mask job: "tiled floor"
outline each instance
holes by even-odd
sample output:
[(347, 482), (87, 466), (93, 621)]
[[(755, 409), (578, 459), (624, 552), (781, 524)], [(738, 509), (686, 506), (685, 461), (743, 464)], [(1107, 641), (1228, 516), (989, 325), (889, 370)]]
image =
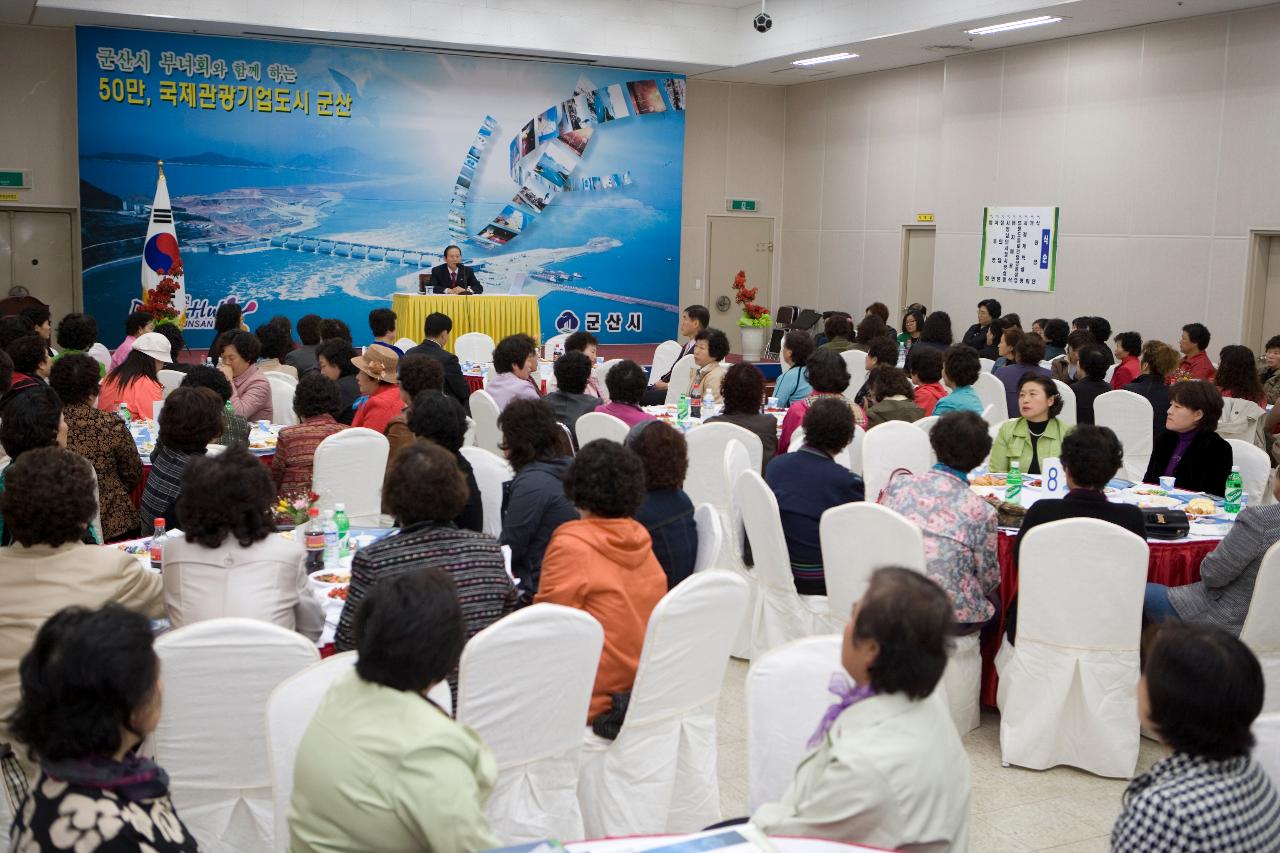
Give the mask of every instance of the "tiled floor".
[[(982, 726), (963, 738), (971, 763), (972, 784), (970, 850), (976, 853), (1018, 853), (1045, 850), (1079, 853), (1109, 850), (1109, 833), (1120, 810), (1120, 802), (1127, 780), (1107, 779), (1064, 766), (1041, 772), (1001, 766), (999, 744), (999, 715), (984, 711)], [(722, 691), (718, 723), (719, 745), (719, 778), (723, 816), (746, 815), (746, 743), (744, 686), (748, 663), (731, 659)], [(1156, 742), (1142, 739), (1137, 772), (1145, 772), (1159, 757), (1160, 749)]]

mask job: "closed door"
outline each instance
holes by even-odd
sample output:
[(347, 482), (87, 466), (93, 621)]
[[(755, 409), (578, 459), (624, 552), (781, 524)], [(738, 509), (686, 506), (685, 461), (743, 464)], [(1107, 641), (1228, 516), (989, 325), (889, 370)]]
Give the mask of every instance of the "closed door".
[(708, 217), (708, 307), (711, 313), (711, 325), (725, 332), (735, 353), (741, 353), (741, 336), (737, 322), (742, 312), (734, 300), (735, 294), (732, 284), (737, 273), (742, 270), (746, 275), (746, 288), (759, 288), (754, 302), (769, 308), (772, 278), (774, 220), (770, 218), (750, 217)]
[(918, 303), (929, 307), (933, 306), (933, 281), (935, 232), (932, 227), (904, 229), (903, 246), (902, 281), (900, 295), (899, 316), (908, 304)]
[(6, 297), (13, 286), (24, 286), (31, 295), (49, 305), (55, 325), (61, 317), (75, 309), (75, 289), (71, 214), (64, 212), (29, 211), (0, 211), (0, 298)]
[(1275, 335), (1280, 334), (1280, 237), (1274, 236), (1268, 238), (1267, 265), (1262, 329), (1253, 344), (1256, 354), (1263, 355), (1266, 340)]

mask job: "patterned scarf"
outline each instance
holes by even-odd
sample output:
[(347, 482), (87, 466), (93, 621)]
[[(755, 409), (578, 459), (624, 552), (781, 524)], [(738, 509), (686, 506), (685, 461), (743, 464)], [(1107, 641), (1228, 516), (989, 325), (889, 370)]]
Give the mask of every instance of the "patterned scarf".
[(816, 730), (807, 743), (807, 748), (814, 748), (821, 744), (827, 733), (836, 720), (845, 709), (876, 694), (875, 689), (869, 684), (858, 687), (843, 670), (832, 674), (828, 687), (829, 691), (838, 697), (837, 701), (831, 704), (820, 721)]
[(72, 759), (58, 762), (42, 761), (42, 768), (47, 777), (76, 786), (112, 791), (128, 801), (151, 799), (168, 795), (168, 774), (150, 759), (132, 753), (119, 762), (107, 757), (95, 757), (84, 759)]

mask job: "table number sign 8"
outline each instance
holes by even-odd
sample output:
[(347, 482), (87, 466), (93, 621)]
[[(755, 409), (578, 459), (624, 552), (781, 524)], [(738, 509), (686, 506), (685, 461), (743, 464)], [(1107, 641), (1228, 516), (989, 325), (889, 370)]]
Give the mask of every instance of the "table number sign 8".
[(1047, 498), (1064, 498), (1069, 490), (1066, 479), (1066, 475), (1059, 458), (1051, 457), (1043, 460), (1041, 473), (1042, 483), (1042, 497)]

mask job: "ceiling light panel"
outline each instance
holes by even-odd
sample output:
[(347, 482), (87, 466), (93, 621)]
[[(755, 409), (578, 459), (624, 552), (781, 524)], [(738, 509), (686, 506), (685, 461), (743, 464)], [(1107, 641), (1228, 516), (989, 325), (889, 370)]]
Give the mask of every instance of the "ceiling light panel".
[(988, 35), (1037, 26), (1056, 23), (1062, 21), (1063, 17), (1047, 16), (1031, 18), (998, 24), (967, 30), (966, 33), (970, 35)]

